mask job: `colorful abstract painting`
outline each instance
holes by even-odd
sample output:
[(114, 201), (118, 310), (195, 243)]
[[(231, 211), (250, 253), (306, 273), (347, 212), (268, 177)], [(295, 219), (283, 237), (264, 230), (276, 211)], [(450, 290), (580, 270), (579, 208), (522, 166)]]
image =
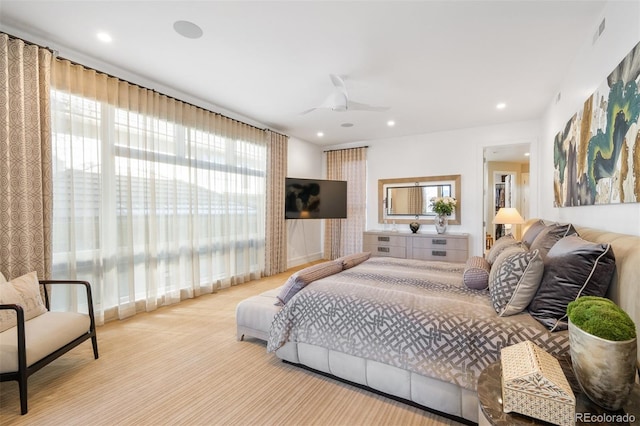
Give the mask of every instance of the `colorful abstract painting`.
[(554, 143), (554, 202), (557, 207), (640, 202), (640, 126), (639, 122), (640, 108), (640, 41), (600, 86), (585, 102), (583, 108), (568, 121), (564, 129), (556, 135)]

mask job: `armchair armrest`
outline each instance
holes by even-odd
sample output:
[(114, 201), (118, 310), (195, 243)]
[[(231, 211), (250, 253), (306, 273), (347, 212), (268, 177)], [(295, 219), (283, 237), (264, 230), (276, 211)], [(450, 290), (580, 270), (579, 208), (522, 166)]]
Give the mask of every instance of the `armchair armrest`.
[(47, 309), (50, 310), (50, 304), (48, 290), (47, 285), (80, 285), (85, 287), (87, 292), (87, 302), (90, 302), (88, 306), (92, 306), (92, 300), (91, 287), (90, 283), (86, 281), (74, 280), (39, 280), (39, 284), (43, 286), (45, 290), (44, 292), (45, 298), (44, 302)]
[(96, 327), (95, 324), (94, 311), (91, 287), (90, 283), (86, 281), (76, 280), (39, 280), (40, 285), (44, 286), (45, 304), (47, 310), (50, 310), (50, 304), (47, 286), (50, 285), (80, 285), (85, 287), (86, 291), (88, 310), (88, 312), (91, 324), (90, 332), (95, 332)]
[(15, 304), (0, 304), (0, 310), (16, 310), (17, 343), (18, 353), (18, 364), (20, 371), (27, 368), (26, 361), (26, 347), (25, 326), (25, 322), (24, 311), (21, 305)]

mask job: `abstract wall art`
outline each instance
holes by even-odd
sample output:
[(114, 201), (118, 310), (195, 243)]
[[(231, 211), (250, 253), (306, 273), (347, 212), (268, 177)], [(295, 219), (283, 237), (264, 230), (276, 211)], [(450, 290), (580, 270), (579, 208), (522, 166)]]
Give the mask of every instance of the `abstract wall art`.
[(592, 95), (585, 101), (582, 109), (573, 116), (556, 136), (554, 142), (554, 205), (558, 207), (640, 202), (640, 126), (639, 122), (640, 108), (640, 41)]

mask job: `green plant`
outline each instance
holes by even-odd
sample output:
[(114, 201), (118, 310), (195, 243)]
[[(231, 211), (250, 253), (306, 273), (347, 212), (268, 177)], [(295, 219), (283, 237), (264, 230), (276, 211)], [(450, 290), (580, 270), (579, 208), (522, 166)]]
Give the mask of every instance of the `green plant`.
[(569, 303), (567, 307), (567, 313), (570, 320), (573, 324), (588, 333), (607, 340), (616, 341), (624, 341), (632, 339), (636, 337), (636, 333), (635, 324), (628, 314), (612, 301), (606, 298), (593, 296), (583, 296)]
[(443, 215), (451, 215), (458, 201), (455, 198), (446, 196), (448, 197), (434, 197), (430, 199), (432, 209), (436, 214)]

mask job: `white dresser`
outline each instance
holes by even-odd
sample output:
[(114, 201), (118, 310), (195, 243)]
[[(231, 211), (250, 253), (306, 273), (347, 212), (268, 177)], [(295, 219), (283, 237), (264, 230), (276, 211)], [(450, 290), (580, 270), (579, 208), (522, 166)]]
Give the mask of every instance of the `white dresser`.
[(408, 233), (377, 231), (366, 231), (363, 235), (363, 251), (369, 251), (374, 256), (385, 256), (403, 258), (427, 260), (437, 260), (455, 262), (465, 262), (468, 257), (468, 234), (458, 233), (433, 234), (425, 233)]

